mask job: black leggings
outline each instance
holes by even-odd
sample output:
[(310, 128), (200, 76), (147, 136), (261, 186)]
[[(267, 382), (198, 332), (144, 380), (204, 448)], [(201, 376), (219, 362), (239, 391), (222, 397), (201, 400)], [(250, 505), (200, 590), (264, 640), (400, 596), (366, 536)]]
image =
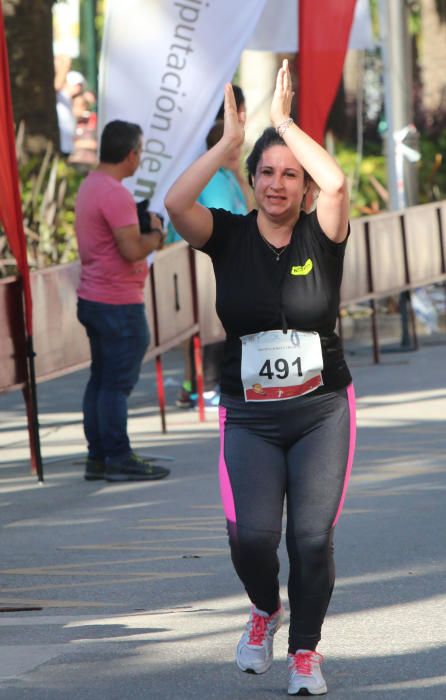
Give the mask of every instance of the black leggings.
[(221, 449), (220, 456), (220, 484), (234, 566), (251, 600), (256, 607), (271, 614), (279, 608), (279, 563), (277, 552), (281, 536), (284, 498), (287, 504), (286, 541), (290, 567), (288, 585), (290, 611), (289, 652), (294, 654), (297, 649), (315, 649), (320, 639), (322, 625), (334, 586), (333, 532), (343, 504), (353, 459), (355, 440), (355, 406), (353, 385), (344, 389), (318, 394), (310, 394), (286, 401), (247, 403), (241, 398), (222, 395), (220, 411)]

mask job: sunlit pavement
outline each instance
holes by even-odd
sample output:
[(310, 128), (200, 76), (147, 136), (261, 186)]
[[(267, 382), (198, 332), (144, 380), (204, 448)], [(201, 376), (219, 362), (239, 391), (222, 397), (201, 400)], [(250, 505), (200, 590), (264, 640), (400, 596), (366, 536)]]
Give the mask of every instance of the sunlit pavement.
[[(162, 436), (157, 411), (153, 365), (148, 365), (132, 399), (130, 429), (136, 450), (164, 458), (172, 473), (166, 481), (117, 485), (83, 481), (84, 443), (81, 426), (80, 401), (86, 374), (82, 372), (38, 386), (42, 443), (45, 466), (44, 486), (29, 475), (27, 437), (21, 394), (0, 395), (0, 442), (2, 449), (0, 476), (1, 533), (0, 596), (0, 697), (9, 700), (90, 700), (183, 699), (269, 700), (286, 696), (286, 625), (277, 635), (273, 668), (261, 677), (239, 673), (234, 664), (235, 646), (246, 618), (247, 601), (231, 567), (219, 497), (216, 469), (218, 450), (216, 413), (211, 413), (201, 425), (195, 412), (173, 408), (181, 376), (181, 355), (172, 352), (165, 361), (168, 399), (167, 434)], [(319, 650), (326, 656), (324, 670), (331, 699), (446, 699), (446, 342), (416, 352), (384, 354), (382, 366), (372, 366), (370, 354), (360, 353), (348, 358), (354, 377), (358, 402), (358, 450), (346, 505), (337, 530), (337, 582)], [(281, 546), (283, 596), (286, 601), (286, 553)]]

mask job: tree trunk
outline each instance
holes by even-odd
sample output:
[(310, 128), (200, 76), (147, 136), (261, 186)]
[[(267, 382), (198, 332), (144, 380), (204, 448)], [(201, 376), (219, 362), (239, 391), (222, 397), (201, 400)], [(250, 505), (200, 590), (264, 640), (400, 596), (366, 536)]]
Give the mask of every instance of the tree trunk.
[(23, 120), (25, 124), (26, 134), (25, 149), (32, 153), (38, 153), (44, 150), (49, 139), (57, 149), (59, 142), (59, 133), (55, 103), (52, 17), (53, 0), (2, 0), (9, 60), (13, 107), (16, 126)]
[(445, 83), (446, 67), (446, 41), (445, 2), (438, 0), (422, 0), (421, 5), (422, 36), (423, 40), (420, 57), (422, 84), (422, 103), (425, 113), (426, 121), (428, 126), (439, 119), (444, 129), (446, 110), (446, 87)]

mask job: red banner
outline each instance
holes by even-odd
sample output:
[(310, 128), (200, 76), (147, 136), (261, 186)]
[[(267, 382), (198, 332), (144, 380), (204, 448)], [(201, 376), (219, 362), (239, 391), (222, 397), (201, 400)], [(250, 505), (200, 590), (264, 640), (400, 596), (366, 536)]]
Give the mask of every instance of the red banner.
[(30, 287), (29, 269), (27, 259), (26, 240), (23, 225), (22, 213), (15, 145), (15, 138), (9, 72), (8, 56), (4, 28), (2, 4), (0, 1), (0, 221), (5, 231), (11, 251), (16, 259), (18, 268), (23, 281), (25, 304), (26, 328), (28, 336), (32, 336), (32, 303)]
[(317, 0), (299, 0), (299, 7), (298, 106), (300, 127), (319, 143), (323, 143), (326, 124), (340, 81), (354, 15), (356, 0)]

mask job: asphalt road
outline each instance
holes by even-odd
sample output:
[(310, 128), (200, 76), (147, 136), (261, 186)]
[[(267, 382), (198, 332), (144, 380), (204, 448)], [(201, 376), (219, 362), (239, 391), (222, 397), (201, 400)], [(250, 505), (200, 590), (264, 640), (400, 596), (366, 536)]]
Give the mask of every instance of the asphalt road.
[[(84, 446), (79, 405), (86, 374), (82, 372), (39, 386), (42, 445), (46, 474), (43, 486), (28, 474), (28, 450), (21, 394), (0, 395), (1, 444), (0, 489), (1, 560), (0, 569), (0, 698), (7, 700), (270, 700), (286, 696), (286, 624), (276, 638), (275, 661), (269, 673), (258, 677), (238, 672), (233, 654), (248, 612), (247, 601), (230, 563), (217, 482), (218, 431), (214, 413), (201, 425), (195, 412), (174, 410), (173, 402), (181, 376), (180, 355), (171, 353), (165, 364), (169, 405), (167, 434), (162, 436), (156, 407), (153, 366), (147, 365), (132, 401), (130, 429), (137, 450), (162, 457), (172, 470), (168, 479), (157, 483), (111, 484), (82, 480)], [(337, 582), (319, 650), (325, 655), (324, 671), (331, 699), (410, 700), (444, 700), (446, 696), (446, 467), (446, 396), (445, 343), (412, 352), (383, 355), (383, 365), (373, 366), (366, 352), (349, 357), (358, 399), (358, 447), (349, 493), (336, 535)], [(281, 546), (283, 598), (286, 602), (287, 555)]]

